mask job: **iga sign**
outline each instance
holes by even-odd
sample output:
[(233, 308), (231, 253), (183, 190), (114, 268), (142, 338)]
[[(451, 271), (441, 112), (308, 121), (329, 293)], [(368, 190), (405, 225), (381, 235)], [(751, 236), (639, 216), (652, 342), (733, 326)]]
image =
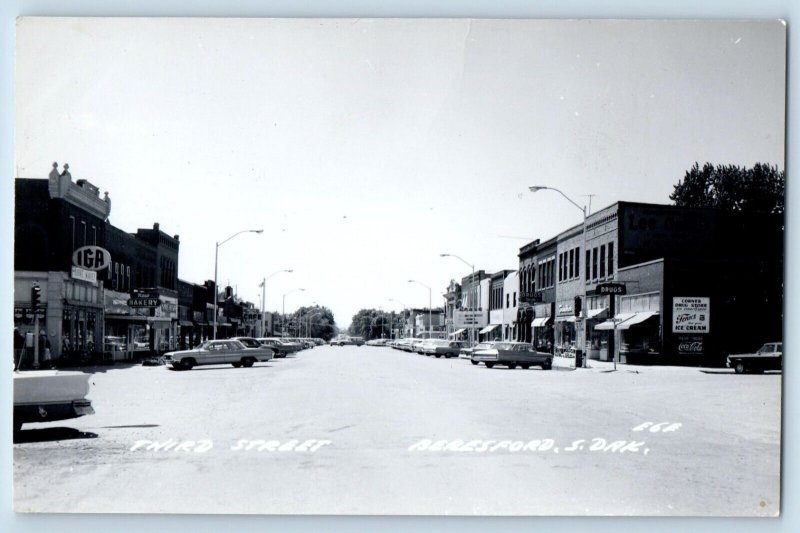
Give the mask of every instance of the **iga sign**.
[(710, 320), (710, 298), (706, 297), (673, 297), (673, 333), (708, 333)]
[(103, 248), (96, 246), (85, 246), (76, 250), (73, 254), (73, 263), (75, 266), (85, 270), (94, 271), (102, 270), (110, 265), (111, 259), (109, 252)]

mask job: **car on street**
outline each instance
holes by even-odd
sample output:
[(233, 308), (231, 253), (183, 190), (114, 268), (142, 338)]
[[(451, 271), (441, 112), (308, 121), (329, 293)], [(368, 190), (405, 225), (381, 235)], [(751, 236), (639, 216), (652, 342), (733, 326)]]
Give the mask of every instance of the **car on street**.
[(348, 345), (361, 346), (365, 344), (363, 337), (340, 337), (330, 342), (332, 346), (344, 346)]
[(460, 353), (461, 343), (457, 341), (451, 341), (443, 339), (427, 339), (422, 345), (422, 353), (428, 356), (432, 355), (438, 358), (444, 356), (445, 358), (458, 357)]
[(371, 346), (385, 346), (388, 342), (384, 339), (372, 339), (368, 341), (367, 340), (366, 345)]
[(460, 356), (464, 356), (466, 358), (470, 358), (475, 350), (489, 349), (494, 345), (496, 341), (485, 341), (477, 344), (471, 347), (466, 343), (461, 347), (460, 352)]
[(258, 361), (269, 361), (272, 357), (272, 351), (264, 348), (248, 348), (238, 340), (228, 339), (206, 341), (194, 349), (169, 352), (164, 354), (165, 363), (176, 370), (190, 370), (196, 366), (220, 364), (230, 364), (235, 367), (251, 367)]
[(267, 350), (271, 353), (270, 358), (271, 359), (277, 356), (277, 350), (269, 346), (266, 346), (260, 342), (256, 338), (248, 337), (234, 337), (230, 340), (236, 340), (242, 343), (247, 348), (263, 350)]
[(289, 354), (299, 351), (300, 347), (298, 344), (290, 343), (285, 341), (280, 338), (271, 337), (269, 338), (257, 338), (256, 340), (263, 345), (273, 349), (276, 352), (275, 357), (282, 358)]
[(411, 344), (411, 351), (415, 353), (421, 354), (423, 353), (422, 348), (423, 344), (429, 341), (431, 339), (427, 339), (417, 338), (419, 339), (414, 339), (412, 343)]
[(737, 374), (752, 372), (760, 373), (769, 370), (782, 370), (782, 342), (772, 342), (766, 343), (754, 353), (731, 354), (727, 358), (727, 363), (728, 367), (733, 368)]
[(32, 370), (28, 371), (14, 371), (13, 378), (14, 407), (13, 411), (14, 431), (19, 431), (24, 423), (43, 422), (75, 418), (95, 413), (91, 403), (88, 398), (91, 374), (73, 371), (49, 370)]
[(512, 342), (498, 342), (489, 348), (485, 349), (476, 349), (471, 356), (472, 363), (478, 365), (481, 361), (485, 364), (487, 368), (491, 368), (498, 364), (507, 366), (510, 369), (515, 369), (518, 365), (527, 370), (531, 366), (539, 366), (544, 370), (550, 370), (552, 367), (552, 354), (544, 352), (537, 352), (530, 343)]

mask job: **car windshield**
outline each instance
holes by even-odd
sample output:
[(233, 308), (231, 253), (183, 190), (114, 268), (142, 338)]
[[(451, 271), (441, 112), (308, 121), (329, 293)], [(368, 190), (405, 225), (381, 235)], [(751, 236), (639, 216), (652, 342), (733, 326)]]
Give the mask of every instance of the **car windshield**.
[(474, 349), (479, 350), (489, 349), (493, 348), (494, 343), (480, 343), (474, 347), (476, 348)]
[(247, 347), (259, 347), (260, 345), (255, 339), (245, 338), (239, 338), (241, 339), (236, 339)]
[(519, 351), (530, 350), (532, 345), (523, 343), (501, 343), (494, 345), (494, 349), (495, 348), (502, 350), (514, 350)]

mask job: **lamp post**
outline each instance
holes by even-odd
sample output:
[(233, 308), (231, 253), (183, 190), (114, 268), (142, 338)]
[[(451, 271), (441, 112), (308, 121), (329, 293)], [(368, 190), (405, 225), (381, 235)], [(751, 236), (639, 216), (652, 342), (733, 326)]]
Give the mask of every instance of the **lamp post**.
[(431, 338), (432, 324), (432, 296), (431, 287), (417, 280), (412, 279), (407, 281), (410, 283), (417, 283), (428, 289), (429, 293), (429, 338)]
[(262, 283), (260, 286), (262, 289), (262, 310), (261, 325), (262, 335), (266, 336), (265, 332), (265, 328), (266, 300), (266, 281), (272, 277), (280, 273), (291, 273), (294, 271), (291, 269), (283, 269), (275, 272), (264, 278), (263, 277)]
[(213, 328), (213, 340), (216, 340), (217, 327), (218, 287), (217, 285), (218, 281), (218, 251), (220, 246), (221, 246), (235, 237), (243, 233), (254, 233), (261, 234), (264, 229), (259, 229), (257, 230), (243, 230), (234, 234), (220, 242), (216, 242), (215, 253), (214, 284), (214, 305)]
[[(399, 303), (403, 306), (403, 311), (404, 311), (403, 315), (405, 315), (405, 310), (409, 307), (401, 301), (400, 301), (396, 299), (390, 298), (389, 301), (391, 301)], [(405, 323), (405, 316), (403, 316), (403, 323)], [(391, 329), (390, 327), (390, 331), (391, 333)]]
[(530, 186), (529, 189), (532, 193), (542, 190), (551, 190), (559, 193), (567, 200), (581, 211), (583, 215), (583, 225), (582, 238), (583, 242), (581, 252), (578, 257), (583, 256), (586, 264), (581, 265), (579, 276), (581, 291), (583, 293), (581, 314), (580, 318), (581, 332), (578, 346), (576, 346), (576, 367), (578, 367), (579, 360), (584, 368), (588, 368), (588, 357), (584, 357), (584, 352), (586, 341), (586, 284), (588, 280), (585, 275), (586, 270), (589, 265), (586, 259), (586, 230), (587, 210), (586, 206), (581, 206), (557, 188), (545, 186)]
[(308, 337), (310, 337), (310, 333), (311, 319), (315, 316), (320, 316), (322, 315), (321, 311), (316, 311), (313, 313), (309, 314), (307, 318), (306, 335)]
[(286, 331), (285, 314), (285, 300), (287, 295), (297, 291), (305, 291), (305, 288), (296, 288), (282, 295), (282, 335)]
[[(468, 266), (470, 266), (472, 270), (471, 280), (474, 285), (475, 281), (475, 271), (474, 264), (470, 263), (459, 256), (454, 254), (442, 253), (439, 257), (453, 257), (461, 261)], [(470, 345), (474, 347), (475, 341), (475, 329), (473, 325), (470, 329)], [(478, 290), (480, 290), (480, 284), (478, 284)], [(477, 309), (477, 306), (474, 307)]]

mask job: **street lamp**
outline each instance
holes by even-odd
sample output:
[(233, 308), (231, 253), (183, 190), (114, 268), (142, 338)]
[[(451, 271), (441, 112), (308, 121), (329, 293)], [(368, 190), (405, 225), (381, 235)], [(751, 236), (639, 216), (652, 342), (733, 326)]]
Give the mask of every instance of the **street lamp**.
[(262, 335), (266, 336), (265, 333), (265, 324), (266, 304), (265, 306), (266, 298), (266, 281), (272, 277), (280, 273), (291, 273), (294, 271), (291, 269), (283, 269), (275, 272), (264, 278), (260, 286), (262, 289), (262, 310), (261, 325)]
[[(453, 257), (461, 261), (468, 266), (470, 266), (472, 270), (471, 280), (474, 285), (475, 282), (475, 271), (474, 264), (470, 263), (459, 256), (454, 254), (445, 253), (441, 253), (439, 257)], [(470, 344), (474, 346), (475, 340), (475, 329), (473, 324), (470, 328)], [(472, 291), (470, 288), (470, 299), (474, 300), (471, 296)], [(480, 293), (480, 283), (478, 283), (478, 290)], [(476, 304), (474, 307), (476, 310), (478, 307)], [(473, 307), (472, 305), (467, 307)]]
[(214, 284), (214, 305), (213, 328), (213, 340), (216, 340), (217, 326), (218, 289), (217, 285), (218, 273), (218, 251), (220, 246), (221, 246), (235, 237), (243, 233), (254, 233), (261, 234), (264, 229), (259, 229), (257, 230), (243, 230), (236, 233), (221, 242), (216, 242), (215, 255)]
[(282, 336), (286, 329), (285, 320), (285, 299), (287, 295), (297, 291), (305, 291), (305, 288), (296, 288), (282, 295)]
[(321, 316), (323, 312), (319, 311), (316, 311), (308, 315), (307, 319), (306, 332), (306, 336), (310, 338), (310, 333), (311, 319), (316, 316)]
[(579, 260), (580, 270), (579, 274), (580, 286), (583, 293), (583, 302), (580, 320), (581, 332), (578, 346), (576, 348), (576, 368), (580, 360), (583, 367), (588, 369), (588, 357), (584, 358), (583, 354), (586, 342), (586, 286), (587, 280), (585, 274), (589, 262), (585, 260), (586, 248), (586, 229), (587, 211), (586, 206), (581, 206), (557, 188), (545, 186), (530, 186), (529, 190), (533, 193), (543, 190), (551, 190), (559, 193), (567, 200), (581, 211), (583, 215), (583, 243), (581, 252), (578, 257), (583, 256), (586, 264), (580, 265), (580, 258)]
[(417, 280), (412, 279), (407, 281), (410, 283), (417, 283), (428, 289), (429, 293), (429, 338), (431, 338), (432, 326), (432, 296), (431, 287)]

